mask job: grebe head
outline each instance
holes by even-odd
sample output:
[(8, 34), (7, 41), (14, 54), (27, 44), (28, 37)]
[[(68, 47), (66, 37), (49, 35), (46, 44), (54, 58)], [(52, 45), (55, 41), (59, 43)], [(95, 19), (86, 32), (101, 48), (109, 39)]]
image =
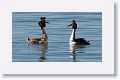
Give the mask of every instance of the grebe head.
[(41, 21), (42, 20), (44, 19), (45, 21), (46, 17), (40, 17)]
[(75, 20), (72, 20), (73, 23), (75, 23)]
[(69, 25), (67, 26), (71, 26), (72, 29), (77, 29), (77, 24), (75, 20), (72, 20), (72, 23)]
[(45, 27), (46, 27), (46, 23), (47, 23), (45, 19), (47, 18), (45, 17), (40, 17), (40, 19), (39, 23), (38, 23), (42, 30), (44, 26)]
[(46, 17), (43, 17), (43, 19), (46, 19)]

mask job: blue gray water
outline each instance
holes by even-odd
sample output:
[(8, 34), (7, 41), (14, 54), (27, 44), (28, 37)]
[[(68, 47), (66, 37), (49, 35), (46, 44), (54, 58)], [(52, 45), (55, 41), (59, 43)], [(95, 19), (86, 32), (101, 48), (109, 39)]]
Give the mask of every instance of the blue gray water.
[[(12, 61), (15, 62), (101, 62), (102, 60), (102, 13), (100, 12), (13, 12), (12, 15)], [(76, 48), (74, 52), (70, 51), (69, 39), (71, 34), (72, 29), (66, 26), (69, 25), (72, 21), (73, 19), (76, 20), (77, 24), (78, 24), (78, 28), (76, 32), (76, 38), (82, 37), (83, 38), (90, 41), (91, 45), (86, 46), (82, 47)], [(45, 44), (41, 45), (28, 45), (26, 42), (28, 36), (31, 38), (36, 38), (41, 37), (41, 31), (39, 26), (38, 25), (39, 18), (42, 16), (44, 16), (48, 19), (46, 19), (49, 23), (46, 27), (45, 29), (48, 35), (48, 45)]]

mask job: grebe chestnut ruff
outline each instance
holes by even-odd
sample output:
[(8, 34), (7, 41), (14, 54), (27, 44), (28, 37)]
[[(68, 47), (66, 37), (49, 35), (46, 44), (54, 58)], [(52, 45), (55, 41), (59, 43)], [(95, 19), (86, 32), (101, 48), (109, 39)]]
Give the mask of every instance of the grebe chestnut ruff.
[(69, 43), (71, 45), (90, 45), (89, 41), (87, 41), (83, 38), (79, 38), (75, 39), (75, 33), (77, 28), (77, 24), (76, 24), (75, 20), (72, 20), (72, 24), (71, 24), (67, 26), (72, 26), (72, 30), (73, 28), (72, 32)]
[(43, 17), (40, 17), (41, 21), (38, 22), (38, 23), (41, 28), (42, 33), (42, 37), (41, 38), (37, 38), (31, 39), (28, 37), (27, 39), (27, 43), (30, 44), (38, 44), (47, 43), (47, 38), (48, 40), (47, 34), (44, 28), (46, 27), (46, 23), (48, 23), (45, 19), (47, 18)]

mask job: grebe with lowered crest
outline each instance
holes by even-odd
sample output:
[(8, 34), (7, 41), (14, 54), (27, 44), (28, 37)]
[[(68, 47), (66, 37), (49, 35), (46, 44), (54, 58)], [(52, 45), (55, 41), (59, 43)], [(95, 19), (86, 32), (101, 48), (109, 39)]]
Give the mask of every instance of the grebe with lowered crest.
[(69, 43), (71, 45), (90, 45), (89, 41), (87, 41), (83, 38), (79, 38), (75, 39), (75, 33), (77, 28), (77, 24), (74, 19), (73, 21), (72, 19), (72, 24), (71, 24), (67, 26), (72, 26), (73, 31), (72, 32)]
[(44, 28), (45, 26), (46, 28), (46, 23), (48, 23), (45, 19), (47, 18), (44, 17), (40, 17), (41, 21), (38, 22), (38, 23), (41, 28), (42, 33), (42, 37), (40, 38), (36, 38), (30, 39), (28, 36), (27, 41), (27, 43), (30, 44), (38, 44), (47, 43), (47, 38), (48, 40), (47, 34)]

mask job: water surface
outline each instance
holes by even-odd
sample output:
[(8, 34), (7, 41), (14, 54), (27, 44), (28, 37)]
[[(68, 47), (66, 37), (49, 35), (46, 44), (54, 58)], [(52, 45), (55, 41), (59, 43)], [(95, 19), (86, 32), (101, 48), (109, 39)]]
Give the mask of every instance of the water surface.
[[(12, 40), (13, 38), (12, 45), (12, 61), (15, 62), (101, 62), (102, 60), (102, 13), (100, 12), (13, 12), (12, 15)], [(69, 25), (72, 21), (73, 19), (76, 20), (77, 24), (78, 24), (78, 28), (76, 32), (76, 38), (81, 38), (79, 37), (85, 38), (85, 39), (90, 41), (91, 45), (86, 46), (75, 49), (75, 51), (71, 52), (70, 49), (69, 40), (72, 29), (66, 26)], [(26, 42), (28, 35), (30, 38), (34, 38), (41, 37), (41, 31), (39, 26), (38, 25), (39, 18), (42, 16), (44, 16), (48, 19), (46, 19), (49, 23), (46, 27), (45, 29), (48, 35), (48, 44), (38, 45), (28, 45)]]

